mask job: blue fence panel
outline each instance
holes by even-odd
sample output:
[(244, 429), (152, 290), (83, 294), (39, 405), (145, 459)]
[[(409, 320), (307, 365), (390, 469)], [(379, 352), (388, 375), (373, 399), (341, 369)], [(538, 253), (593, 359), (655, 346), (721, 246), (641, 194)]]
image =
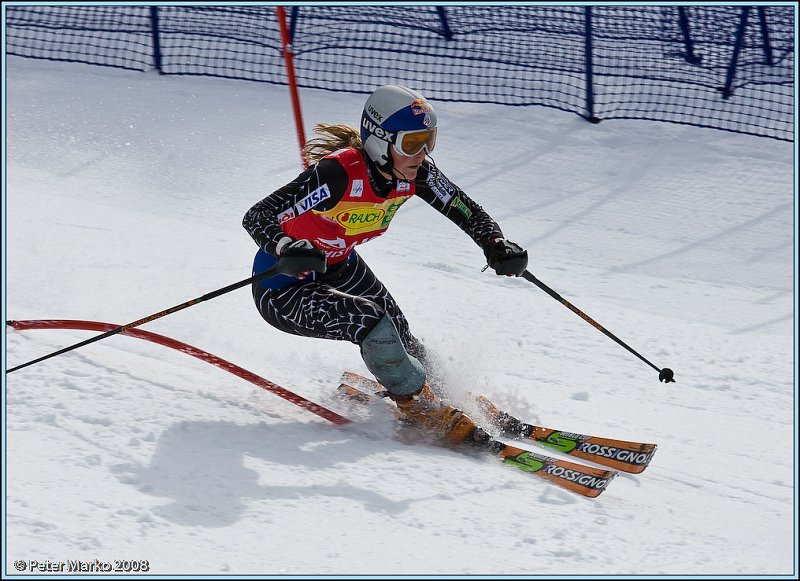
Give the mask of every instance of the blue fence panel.
[[(699, 125), (792, 141), (794, 137), (794, 6), (701, 5), (697, 6), (425, 6), (295, 6), (289, 11), (297, 80), (300, 87), (369, 94), (378, 84), (395, 83), (413, 86), (434, 100), (496, 103), (515, 106), (540, 105), (573, 112), (592, 120), (630, 118)], [(156, 68), (164, 74), (212, 76), (287, 84), (274, 6), (6, 6), (6, 54), (144, 70)]]
[(153, 38), (149, 7), (133, 6), (85, 7), (75, 6), (29, 6), (25, 7), (6, 7), (6, 54), (53, 60), (79, 62), (142, 71), (152, 69), (154, 65), (152, 45)]

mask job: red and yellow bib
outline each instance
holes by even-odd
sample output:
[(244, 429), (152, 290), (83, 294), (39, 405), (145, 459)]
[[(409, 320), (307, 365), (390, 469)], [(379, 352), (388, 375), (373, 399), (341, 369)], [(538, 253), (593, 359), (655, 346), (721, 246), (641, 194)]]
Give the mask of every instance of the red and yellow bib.
[(291, 209), (279, 215), (280, 224), (286, 234), (296, 239), (308, 239), (325, 252), (330, 265), (345, 260), (355, 246), (381, 235), (387, 230), (392, 219), (402, 204), (415, 194), (414, 183), (399, 181), (386, 198), (378, 197), (371, 187), (365, 161), (359, 151), (352, 147), (334, 152), (326, 157), (337, 159), (348, 174), (348, 190), (334, 207), (326, 211), (320, 211), (313, 209), (331, 196), (326, 183), (301, 200)]

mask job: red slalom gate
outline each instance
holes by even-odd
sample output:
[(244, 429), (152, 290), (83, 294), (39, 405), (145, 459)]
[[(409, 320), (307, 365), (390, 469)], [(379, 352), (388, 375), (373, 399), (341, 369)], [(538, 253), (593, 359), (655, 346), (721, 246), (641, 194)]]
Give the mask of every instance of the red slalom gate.
[[(335, 424), (344, 425), (352, 421), (328, 409), (302, 397), (268, 380), (230, 362), (193, 346), (165, 336), (135, 328), (130, 328), (119, 333), (165, 346), (195, 357), (233, 374), (277, 395), (290, 402)], [(97, 331), (105, 332), (115, 329), (118, 325), (95, 321), (54, 319), (56, 320), (35, 320), (7, 321), (7, 324), (17, 330), (54, 329), (63, 329)]]

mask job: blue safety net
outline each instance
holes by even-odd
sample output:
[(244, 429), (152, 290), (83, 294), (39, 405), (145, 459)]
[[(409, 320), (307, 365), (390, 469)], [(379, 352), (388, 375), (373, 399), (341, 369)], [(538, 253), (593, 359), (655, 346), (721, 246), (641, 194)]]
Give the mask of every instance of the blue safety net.
[[(304, 6), (287, 8), (298, 87), (369, 94), (378, 85), (393, 83), (411, 86), (434, 100), (494, 103), (519, 106), (540, 105), (573, 112), (593, 121), (608, 119), (646, 119), (711, 127), (792, 141), (794, 137), (794, 43), (795, 9), (792, 5), (759, 6), (729, 5), (683, 6), (431, 6), (422, 4), (401, 6)], [(287, 78), (275, 8), (267, 6), (6, 6), (6, 54), (144, 70), (156, 69), (165, 74), (213, 76), (285, 84)]]

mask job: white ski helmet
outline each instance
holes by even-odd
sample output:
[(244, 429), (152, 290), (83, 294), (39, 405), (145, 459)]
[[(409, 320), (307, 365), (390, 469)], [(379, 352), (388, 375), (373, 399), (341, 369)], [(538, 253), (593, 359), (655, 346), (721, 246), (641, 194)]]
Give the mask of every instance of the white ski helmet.
[(436, 135), (437, 119), (435, 110), (423, 95), (408, 88), (396, 85), (384, 85), (375, 90), (366, 101), (363, 111), (360, 131), (362, 143), (368, 156), (381, 169), (388, 172), (392, 166), (392, 160), (389, 148), (393, 146), (400, 155), (409, 156), (416, 155), (423, 148), (429, 153), (434, 149)]

